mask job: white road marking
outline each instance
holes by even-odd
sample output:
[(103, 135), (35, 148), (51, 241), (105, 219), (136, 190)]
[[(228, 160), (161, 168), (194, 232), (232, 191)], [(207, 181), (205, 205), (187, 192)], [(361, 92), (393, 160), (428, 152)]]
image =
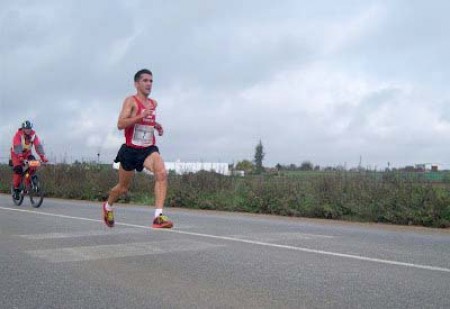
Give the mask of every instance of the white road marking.
[(295, 240), (302, 239), (307, 240), (315, 238), (334, 238), (337, 236), (326, 235), (295, 232), (270, 233), (265, 232), (266, 233), (253, 233), (244, 235), (240, 234), (230, 235), (229, 237), (237, 238), (239, 239), (254, 240), (258, 241), (259, 240), (271, 241), (288, 240)]
[(192, 251), (204, 250), (212, 248), (222, 247), (225, 245), (219, 245), (195, 241), (194, 242), (185, 240), (173, 240), (175, 241), (154, 242), (132, 243), (107, 245), (89, 246), (83, 246), (66, 248), (35, 250), (25, 251), (32, 256), (40, 258), (53, 263), (74, 262), (127, 257), (161, 254), (173, 252)]
[(303, 233), (298, 233), (300, 234), (307, 237), (318, 238), (334, 238), (338, 236), (325, 235), (319, 234)]
[[(420, 269), (450, 273), (450, 268), (439, 267), (435, 266), (401, 262), (392, 260), (388, 260), (356, 255), (339, 253), (335, 252), (320, 250), (284, 245), (248, 240), (238, 238), (198, 233), (182, 231), (174, 229), (152, 229), (154, 232), (168, 232), (194, 236), (224, 240), (262, 246), (284, 249), (303, 252), (339, 257), (363, 261), (415, 268)], [(1, 210), (21, 212), (39, 215), (87, 221), (98, 222), (103, 222), (103, 220), (92, 219), (88, 218), (70, 216), (58, 214), (40, 212), (28, 210), (3, 207), (0, 207)], [(137, 224), (120, 223), (116, 222), (115, 224), (119, 226), (123, 226), (148, 229), (151, 229), (149, 226), (135, 225)]]
[(53, 233), (31, 234), (17, 235), (17, 236), (25, 239), (34, 240), (56, 239), (71, 238), (83, 237), (98, 236), (106, 236), (128, 234), (139, 234), (144, 233), (142, 228), (123, 228), (119, 229), (99, 230), (82, 231), (78, 232), (62, 233)]

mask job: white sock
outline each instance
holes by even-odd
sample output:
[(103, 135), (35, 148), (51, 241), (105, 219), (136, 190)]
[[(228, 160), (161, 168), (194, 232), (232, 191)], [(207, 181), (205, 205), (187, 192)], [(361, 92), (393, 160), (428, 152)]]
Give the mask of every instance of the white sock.
[(162, 213), (162, 208), (155, 208), (155, 212), (154, 216), (155, 218), (160, 216)]
[(106, 202), (105, 209), (109, 211), (112, 211), (113, 209), (111, 205), (110, 206), (108, 202)]

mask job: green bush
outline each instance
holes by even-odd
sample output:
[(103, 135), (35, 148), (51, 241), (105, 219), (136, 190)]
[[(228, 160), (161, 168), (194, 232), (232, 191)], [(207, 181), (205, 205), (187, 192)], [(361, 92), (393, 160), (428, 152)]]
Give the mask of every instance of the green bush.
[[(435, 183), (423, 175), (414, 175), (410, 173), (396, 173), (354, 172), (336, 171), (328, 172), (307, 171), (296, 173), (290, 173), (283, 175), (252, 175), (244, 177), (226, 176), (210, 172), (202, 172), (180, 176), (170, 173), (166, 205), (174, 207), (223, 210), (317, 218), (338, 219), (436, 227), (450, 227), (450, 184), (447, 180), (447, 174), (441, 177), (443, 181)], [(107, 198), (108, 192), (117, 182), (117, 172), (109, 166), (82, 164), (73, 165), (61, 164), (45, 166), (39, 171), (47, 196), (73, 199), (94, 200), (103, 200)], [(134, 178), (128, 195), (124, 196), (121, 201), (153, 205), (154, 201), (153, 177), (142, 173), (137, 173)], [(10, 167), (0, 164), (0, 190), (5, 193), (9, 192), (10, 182), (12, 175)]]

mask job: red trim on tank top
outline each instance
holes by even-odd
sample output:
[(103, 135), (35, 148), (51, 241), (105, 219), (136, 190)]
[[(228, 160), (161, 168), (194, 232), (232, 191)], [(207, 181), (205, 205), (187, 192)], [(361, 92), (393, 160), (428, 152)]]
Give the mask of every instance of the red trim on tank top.
[[(133, 97), (137, 103), (141, 105), (144, 109), (145, 107), (145, 106), (139, 99), (136, 95), (133, 95)], [(155, 109), (156, 108), (155, 104), (151, 98), (147, 98), (148, 102), (149, 100), (151, 104), (151, 109)]]

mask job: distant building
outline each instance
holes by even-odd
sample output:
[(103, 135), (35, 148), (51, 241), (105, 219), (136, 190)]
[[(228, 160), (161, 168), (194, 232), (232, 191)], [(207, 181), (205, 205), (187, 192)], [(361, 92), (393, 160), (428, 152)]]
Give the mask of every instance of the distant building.
[(245, 176), (245, 171), (241, 170), (234, 170), (230, 173), (234, 176), (243, 176), (241, 177)]
[(424, 163), (420, 164), (416, 164), (415, 166), (416, 170), (428, 171), (432, 171), (436, 172), (440, 170), (440, 164), (434, 163)]
[[(198, 162), (185, 162), (177, 161), (175, 162), (165, 162), (165, 166), (167, 171), (171, 171), (179, 175), (190, 173), (195, 173), (201, 171), (205, 171), (218, 173), (224, 175), (230, 175), (229, 167), (227, 163)], [(119, 163), (113, 163), (113, 169), (119, 169)], [(149, 174), (153, 174), (151, 172), (144, 168), (144, 172)]]
[(230, 175), (228, 163), (224, 163), (202, 162), (183, 162), (177, 161), (175, 162), (165, 162), (166, 169), (169, 171), (172, 171), (179, 175), (189, 173), (195, 173), (201, 171), (206, 171), (213, 172), (225, 175)]

